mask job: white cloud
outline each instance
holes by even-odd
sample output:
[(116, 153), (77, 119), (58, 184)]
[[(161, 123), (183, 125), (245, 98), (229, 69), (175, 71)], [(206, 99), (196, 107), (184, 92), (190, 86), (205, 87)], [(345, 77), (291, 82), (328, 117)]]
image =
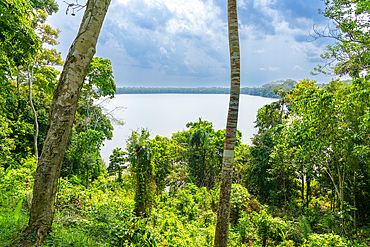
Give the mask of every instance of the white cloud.
[(272, 72), (278, 71), (281, 69), (278, 67), (273, 67), (269, 66), (269, 71), (274, 71)]
[(127, 6), (127, 4), (132, 0), (118, 0), (116, 1), (120, 4), (124, 4), (123, 5)]
[(226, 76), (225, 69), (228, 60), (227, 18), (223, 16), (220, 7), (212, 0), (117, 0), (113, 2), (114, 8), (110, 8), (110, 13), (106, 16), (110, 21), (110, 26), (116, 29), (115, 34), (115, 39), (126, 49), (129, 56), (138, 57), (142, 67), (147, 67), (158, 68), (159, 71), (164, 71), (166, 75), (193, 76), (195, 75), (210, 78), (221, 75)]
[(204, 2), (200, 0), (179, 0), (175, 1), (171, 0), (145, 0), (147, 1), (156, 2), (166, 7), (173, 13), (173, 17), (166, 26), (166, 30), (170, 33), (181, 33), (186, 32), (202, 36), (206, 35), (215, 38), (219, 32), (219, 28), (222, 27), (226, 30), (225, 22), (218, 17), (221, 11), (219, 7), (213, 4), (213, 2), (211, 1)]
[(254, 51), (254, 53), (264, 53), (265, 51), (265, 49), (261, 49)]
[(305, 61), (314, 62), (320, 62), (320, 55), (323, 54), (326, 46), (324, 44), (320, 47), (315, 46), (312, 42), (302, 42), (300, 43), (296, 42), (295, 44), (291, 46), (292, 50), (293, 50), (293, 54), (297, 54), (302, 56), (302, 57)]
[(254, 2), (254, 6), (252, 7), (256, 8), (260, 8), (259, 7), (263, 8), (269, 6), (267, 5), (271, 5), (275, 3), (275, 0), (255, 0)]
[(246, 5), (244, 1), (245, 0), (240, 0), (236, 3), (238, 4), (238, 8), (242, 8), (246, 10), (247, 10)]
[(258, 36), (258, 31), (259, 31), (254, 25), (250, 25), (242, 23), (239, 19), (239, 33), (242, 38), (248, 39), (255, 40)]
[(265, 70), (265, 68), (261, 68), (258, 70), (263, 71)]
[(305, 31), (304, 31), (300, 29), (294, 29), (290, 28), (290, 25), (287, 21), (283, 20), (275, 20), (277, 21), (273, 23), (274, 25), (275, 31), (280, 33), (287, 34), (292, 34), (290, 35), (299, 34), (305, 34)]
[(163, 47), (160, 47), (160, 51), (164, 54), (168, 54), (167, 50)]
[(271, 5), (275, 4), (275, 0), (255, 0), (254, 3), (253, 7), (256, 9), (257, 9), (264, 13), (264, 14), (273, 18), (273, 25), (281, 19), (281, 18), (278, 11), (270, 7)]
[[(292, 35), (303, 35), (307, 34), (307, 30), (303, 30), (298, 28), (293, 28), (290, 24), (286, 19), (283, 13), (275, 8), (275, 6), (276, 0), (255, 0), (254, 3), (253, 7), (258, 10), (260, 11), (267, 16), (272, 18), (272, 20), (271, 24), (274, 28), (275, 32), (280, 33)], [(306, 18), (302, 17), (303, 18), (298, 18), (297, 23), (307, 26), (312, 26), (314, 23)]]
[(305, 70), (298, 65), (295, 65), (293, 69), (294, 70), (300, 70), (302, 71)]

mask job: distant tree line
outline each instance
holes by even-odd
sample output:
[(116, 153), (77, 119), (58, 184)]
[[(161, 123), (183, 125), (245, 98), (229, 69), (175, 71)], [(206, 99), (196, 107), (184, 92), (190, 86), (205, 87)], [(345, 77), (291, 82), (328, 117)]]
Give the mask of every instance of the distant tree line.
[(285, 91), (285, 90), (289, 90), (293, 88), (297, 82), (297, 81), (290, 79), (286, 79), (288, 80), (280, 80), (275, 82), (271, 82), (263, 85), (261, 87), (255, 88), (250, 88), (244, 87), (246, 88), (241, 88), (241, 94), (244, 94), (258, 96), (273, 98), (280, 98), (280, 96), (275, 93), (275, 91), (281, 89)]
[(171, 93), (192, 94), (229, 94), (229, 88), (212, 87), (210, 88), (205, 87), (191, 88), (163, 88), (141, 87), (123, 87), (121, 88), (117, 88), (117, 90), (116, 94), (156, 94)]
[[(118, 88), (116, 94), (163, 94), (167, 93), (190, 94), (230, 94), (230, 88), (212, 87), (208, 87), (186, 88), (165, 88), (143, 87), (124, 87)], [(293, 86), (298, 82), (291, 79), (281, 80), (265, 84), (260, 87), (254, 88), (249, 88), (247, 87), (241, 88), (241, 94), (253, 95), (258, 96), (274, 98), (278, 98), (281, 97), (274, 93), (275, 88), (277, 90), (281, 88), (284, 90), (288, 90), (295, 87)]]

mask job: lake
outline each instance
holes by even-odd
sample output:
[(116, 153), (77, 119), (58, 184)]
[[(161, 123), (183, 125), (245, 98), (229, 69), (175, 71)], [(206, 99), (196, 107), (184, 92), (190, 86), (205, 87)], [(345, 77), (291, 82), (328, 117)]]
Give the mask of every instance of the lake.
[[(159, 135), (169, 137), (175, 132), (186, 129), (186, 123), (198, 121), (199, 117), (213, 123), (215, 130), (226, 128), (226, 122), (229, 99), (229, 94), (118, 94), (111, 100), (105, 104), (105, 108), (110, 111), (117, 107), (125, 108), (122, 110), (115, 110), (113, 114), (119, 119), (124, 121), (125, 125), (121, 126), (114, 124), (113, 140), (105, 141), (101, 151), (102, 157), (107, 165), (109, 162), (109, 156), (114, 148), (119, 147), (124, 148), (127, 140), (132, 130), (137, 130), (142, 127), (147, 128), (150, 132), (152, 137)], [(250, 144), (250, 138), (257, 132), (253, 125), (256, 118), (257, 110), (264, 105), (277, 100), (277, 99), (258, 97), (260, 96), (241, 95), (239, 113), (238, 128), (243, 134), (243, 143)]]

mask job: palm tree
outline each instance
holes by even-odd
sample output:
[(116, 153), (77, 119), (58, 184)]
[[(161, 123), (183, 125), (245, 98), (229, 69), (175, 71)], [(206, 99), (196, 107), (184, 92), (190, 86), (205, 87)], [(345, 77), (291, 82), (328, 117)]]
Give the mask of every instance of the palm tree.
[(49, 115), (48, 130), (40, 158), (39, 158), (35, 177), (29, 223), (27, 228), (23, 231), (22, 236), (25, 241), (25, 246), (29, 236), (34, 236), (38, 245), (40, 245), (51, 229), (54, 216), (54, 204), (61, 167), (65, 151), (72, 127), (82, 86), (95, 51), (97, 41), (104, 18), (111, 0), (89, 0), (76, 38), (71, 47), (65, 63), (58, 83), (54, 93)]
[(214, 247), (226, 247), (227, 245), (230, 210), (230, 203), (233, 166), (234, 153), (238, 116), (240, 89), (240, 61), (239, 42), (238, 31), (237, 8), (236, 0), (228, 0), (228, 20), (229, 42), (230, 55), (231, 73), (231, 79), (230, 98), (227, 122), (223, 157), (223, 161), (220, 191), (220, 195), (218, 207), (216, 228), (214, 242)]

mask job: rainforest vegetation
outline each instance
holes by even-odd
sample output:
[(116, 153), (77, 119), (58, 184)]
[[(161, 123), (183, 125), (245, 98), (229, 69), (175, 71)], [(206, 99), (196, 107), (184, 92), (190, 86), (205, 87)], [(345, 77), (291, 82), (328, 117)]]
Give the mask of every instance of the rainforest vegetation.
[[(289, 80), (262, 85), (281, 99), (257, 110), (255, 124), (258, 131), (249, 146), (241, 142), (242, 133), (238, 131), (236, 135), (228, 246), (349, 246), (370, 246), (370, 82), (369, 69), (370, 49), (369, 17), (370, 7), (366, 0), (328, 0), (320, 13), (334, 21), (338, 32), (327, 33), (315, 30), (314, 38), (331, 36), (337, 40), (321, 57), (329, 62), (317, 67), (316, 72), (351, 76), (351, 81), (334, 80), (325, 85), (318, 86), (314, 80), (306, 79), (296, 82)], [(112, 151), (107, 165), (100, 156), (101, 143), (112, 138), (114, 124), (123, 124), (97, 103), (97, 99), (112, 98), (117, 91), (109, 59), (94, 57), (89, 65), (73, 122), (58, 179), (51, 230), (40, 244), (44, 246), (213, 246), (219, 196), (225, 134), (225, 129), (215, 130), (212, 123), (200, 117), (198, 121), (186, 123), (186, 129), (173, 133), (171, 137), (151, 136), (147, 128), (133, 131), (128, 139)], [(29, 225), (34, 193), (33, 186), (50, 126), (49, 111), (58, 95), (56, 88), (60, 72), (53, 67), (64, 65), (60, 53), (55, 48), (59, 32), (46, 23), (47, 16), (59, 10), (53, 0), (5, 0), (0, 3), (0, 246), (32, 246), (36, 240), (36, 234), (24, 235), (24, 230)], [(275, 97), (269, 94), (261, 96)]]

